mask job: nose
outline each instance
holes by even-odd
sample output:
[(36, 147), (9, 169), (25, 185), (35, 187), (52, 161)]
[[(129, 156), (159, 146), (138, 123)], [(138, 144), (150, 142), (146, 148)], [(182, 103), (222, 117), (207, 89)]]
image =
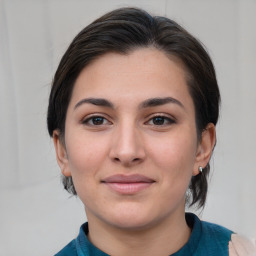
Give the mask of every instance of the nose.
[(124, 123), (118, 127), (117, 126), (114, 132), (113, 130), (113, 135), (112, 146), (110, 152), (110, 157), (114, 162), (119, 163), (125, 166), (129, 167), (135, 165), (144, 161), (146, 155), (145, 152), (143, 142), (141, 135), (136, 127), (130, 123)]

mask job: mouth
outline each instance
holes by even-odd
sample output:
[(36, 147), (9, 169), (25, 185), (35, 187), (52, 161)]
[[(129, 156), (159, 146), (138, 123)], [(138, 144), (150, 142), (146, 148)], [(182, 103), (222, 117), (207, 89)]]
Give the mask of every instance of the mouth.
[(135, 174), (133, 175), (116, 175), (110, 176), (103, 180), (102, 179), (102, 183), (112, 190), (121, 194), (132, 195), (130, 194), (135, 194), (152, 186), (155, 182), (156, 181), (152, 179), (142, 175)]

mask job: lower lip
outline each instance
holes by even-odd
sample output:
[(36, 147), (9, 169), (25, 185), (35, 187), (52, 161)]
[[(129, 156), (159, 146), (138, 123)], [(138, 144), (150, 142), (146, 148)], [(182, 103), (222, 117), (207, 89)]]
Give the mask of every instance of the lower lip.
[(154, 182), (150, 183), (141, 182), (137, 182), (135, 183), (103, 183), (105, 184), (111, 189), (119, 193), (124, 194), (134, 194), (146, 189), (150, 187), (153, 183)]

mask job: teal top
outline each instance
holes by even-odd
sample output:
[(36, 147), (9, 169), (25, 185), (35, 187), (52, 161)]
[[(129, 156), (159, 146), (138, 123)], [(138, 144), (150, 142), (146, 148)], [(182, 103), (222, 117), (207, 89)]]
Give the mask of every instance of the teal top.
[[(191, 235), (188, 242), (178, 251), (170, 256), (209, 256), (229, 256), (228, 248), (228, 244), (231, 239), (231, 236), (233, 232), (221, 226), (207, 222), (202, 221), (194, 214), (190, 213), (186, 213), (186, 219), (188, 226), (192, 229)], [(77, 238), (73, 240), (65, 247), (58, 253), (54, 256), (110, 256), (97, 248), (89, 241), (87, 237), (88, 231), (88, 223), (86, 223), (81, 226), (79, 234)]]

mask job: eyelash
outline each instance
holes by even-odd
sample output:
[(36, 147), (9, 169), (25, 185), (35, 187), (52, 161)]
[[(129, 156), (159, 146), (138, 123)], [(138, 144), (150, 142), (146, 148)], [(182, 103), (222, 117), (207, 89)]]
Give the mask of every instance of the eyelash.
[(100, 126), (105, 124), (98, 124), (100, 125), (95, 124), (91, 123), (93, 124), (88, 123), (91, 121), (94, 122), (92, 121), (96, 119), (97, 118), (101, 118), (99, 119), (105, 120), (109, 123), (112, 123), (110, 122), (104, 117), (99, 115), (94, 115), (96, 116), (92, 116), (88, 118), (86, 118), (86, 119), (82, 121), (82, 124), (90, 126)]
[[(145, 124), (149, 124), (149, 125), (159, 127), (160, 129), (161, 125), (163, 127), (174, 124), (176, 123), (175, 119), (168, 117), (164, 115), (159, 114), (150, 118)], [(112, 124), (108, 119), (100, 115), (94, 115), (96, 116), (91, 116), (87, 118), (81, 122), (84, 126), (85, 125), (93, 127), (98, 127), (106, 125)], [(92, 123), (98, 119), (96, 118), (101, 119), (97, 121), (104, 122), (99, 124)], [(161, 124), (155, 124), (154, 121), (156, 121), (156, 118), (158, 118)], [(150, 124), (150, 122), (154, 122), (152, 123)]]
[(153, 119), (159, 118), (163, 119), (165, 123), (167, 120), (167, 123), (163, 124), (154, 124), (154, 123), (150, 125), (159, 126), (163, 126), (170, 125), (175, 123), (177, 122), (173, 119), (164, 115), (158, 115), (160, 114), (156, 115), (150, 118), (149, 121), (145, 122), (148, 123), (150, 123), (148, 122), (155, 120)]

